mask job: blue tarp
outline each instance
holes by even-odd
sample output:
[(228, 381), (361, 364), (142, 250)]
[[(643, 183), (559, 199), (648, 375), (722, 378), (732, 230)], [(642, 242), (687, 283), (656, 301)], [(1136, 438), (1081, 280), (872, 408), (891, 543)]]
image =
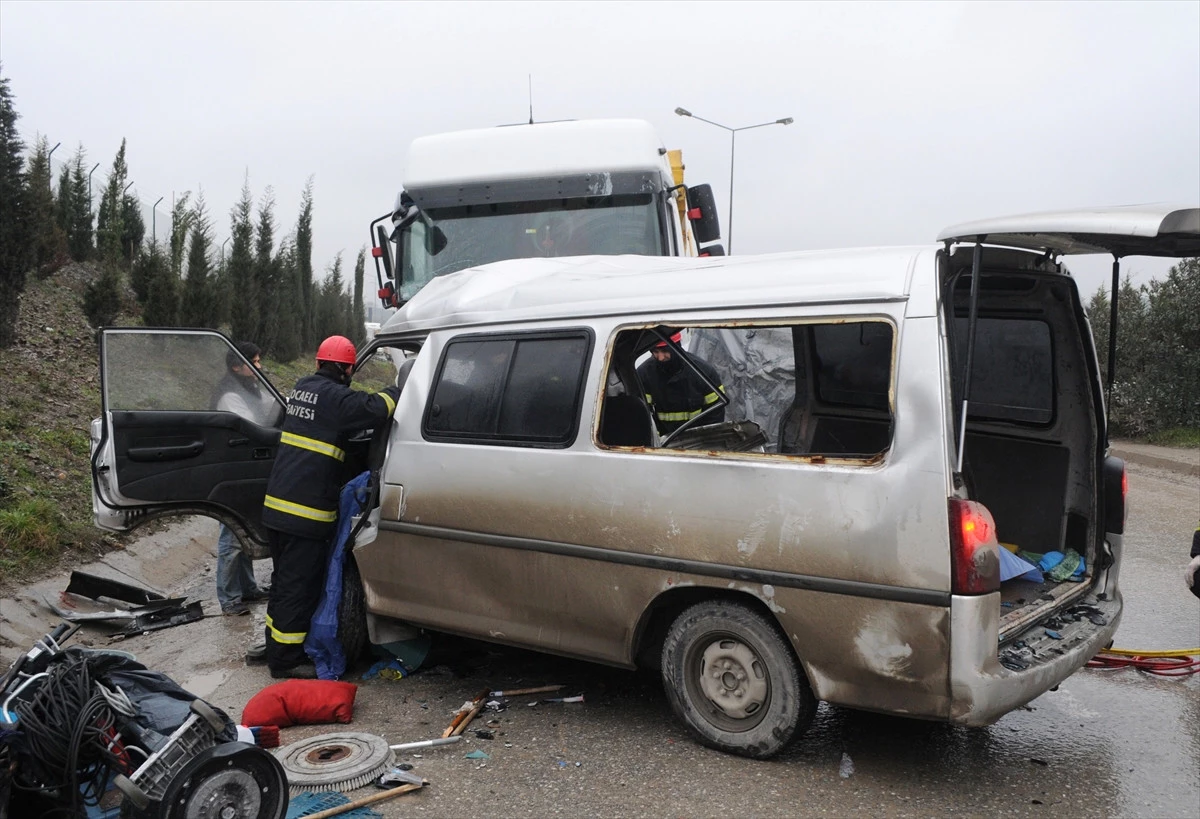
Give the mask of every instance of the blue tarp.
[(1044, 579), (1042, 573), (1038, 567), (1018, 556), (1001, 547), (999, 551), (1000, 555), (1000, 578), (1002, 582), (1018, 576), (1036, 583), (1042, 583)]
[(338, 627), (338, 613), (341, 597), (344, 555), (353, 521), (367, 499), (367, 487), (369, 472), (365, 471), (346, 484), (341, 491), (337, 527), (325, 577), (325, 585), (318, 607), (312, 619), (304, 645), (305, 651), (313, 661), (319, 679), (340, 679), (346, 669), (346, 659), (337, 635)]

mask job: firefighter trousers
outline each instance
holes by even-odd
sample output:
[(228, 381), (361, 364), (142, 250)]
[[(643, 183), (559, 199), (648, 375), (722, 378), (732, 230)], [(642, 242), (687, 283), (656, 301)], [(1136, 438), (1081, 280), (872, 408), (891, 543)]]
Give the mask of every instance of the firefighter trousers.
[(269, 529), (269, 545), (273, 563), (270, 598), (268, 603), (265, 632), (267, 666), (274, 671), (284, 671), (308, 661), (303, 645), (313, 616), (319, 604), (325, 577), (330, 543), (328, 539), (305, 538)]

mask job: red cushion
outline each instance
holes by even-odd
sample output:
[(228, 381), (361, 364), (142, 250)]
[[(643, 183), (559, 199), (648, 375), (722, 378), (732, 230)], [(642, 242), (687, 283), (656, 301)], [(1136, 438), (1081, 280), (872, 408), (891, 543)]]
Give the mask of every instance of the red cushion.
[(268, 686), (251, 698), (244, 708), (241, 723), (248, 726), (272, 725), (286, 727), (298, 724), (351, 723), (353, 716), (353, 705), (358, 686), (349, 682), (329, 680), (289, 680)]

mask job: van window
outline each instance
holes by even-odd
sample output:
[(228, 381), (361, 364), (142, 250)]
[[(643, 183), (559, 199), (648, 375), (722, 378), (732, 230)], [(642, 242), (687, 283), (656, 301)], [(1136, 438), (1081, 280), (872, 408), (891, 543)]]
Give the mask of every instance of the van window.
[[(975, 418), (1033, 424), (1049, 424), (1054, 417), (1054, 395), (1053, 352), (1049, 325), (1042, 320), (1007, 318), (1003, 319), (979, 317), (977, 322), (969, 407), (970, 417)], [(957, 361), (965, 362), (968, 327), (968, 318), (956, 318), (954, 338)]]
[(600, 446), (640, 448), (644, 450), (683, 449), (723, 452), (753, 452), (783, 456), (821, 456), (845, 459), (870, 459), (890, 448), (893, 422), (889, 394), (893, 381), (894, 326), (885, 320), (666, 328), (681, 333), (679, 345), (692, 366), (665, 357), (660, 346), (665, 328), (624, 330), (616, 335), (597, 437)]
[(574, 439), (578, 424), (583, 379), (591, 337), (582, 331), (569, 334), (537, 335), (473, 336), (453, 341), (446, 346), (422, 427), (426, 438), (467, 442), (556, 447), (568, 446)]
[(890, 326), (877, 322), (860, 322), (849, 324), (816, 325), (812, 327), (813, 351), (817, 363), (815, 383), (818, 395), (826, 403), (849, 407), (861, 407), (882, 410), (887, 410), (890, 379), (890, 360), (892, 349), (892, 335)]

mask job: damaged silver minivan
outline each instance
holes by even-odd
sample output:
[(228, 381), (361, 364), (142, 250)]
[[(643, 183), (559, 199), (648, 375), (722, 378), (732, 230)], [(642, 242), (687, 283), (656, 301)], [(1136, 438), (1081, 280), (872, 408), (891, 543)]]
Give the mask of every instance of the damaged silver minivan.
[[(362, 643), (364, 622), (377, 643), (393, 621), (625, 667), (658, 666), (674, 710), (705, 744), (755, 758), (774, 755), (801, 736), (820, 702), (979, 727), (1058, 685), (1112, 639), (1123, 607), (1118, 581), (1125, 514), (1124, 464), (1108, 455), (1104, 386), (1080, 294), (1060, 258), (1069, 253), (1172, 256), (1200, 255), (1200, 209), (1147, 207), (1024, 216), (962, 225), (943, 232), (937, 246), (700, 259), (597, 257), (505, 261), (435, 279), (384, 326), (361, 358), (387, 355), (405, 384), (392, 425), (361, 444), (352, 468), (372, 470), (372, 510), (361, 519), (348, 571), (342, 627), (351, 651)], [(102, 334), (104, 417), (95, 421), (93, 468), (98, 525), (123, 530), (153, 516), (196, 511), (226, 520), (256, 542), (265, 539), (257, 514), (279, 431), (189, 404), (186, 395), (224, 360), (229, 342), (210, 331), (115, 329)], [(645, 401), (637, 367), (655, 345), (667, 345), (703, 379), (697, 356), (719, 372), (718, 401), (668, 434), (659, 434)], [(1032, 563), (1053, 553), (1068, 562), (1068, 572), (1001, 571), (1019, 557)]]

